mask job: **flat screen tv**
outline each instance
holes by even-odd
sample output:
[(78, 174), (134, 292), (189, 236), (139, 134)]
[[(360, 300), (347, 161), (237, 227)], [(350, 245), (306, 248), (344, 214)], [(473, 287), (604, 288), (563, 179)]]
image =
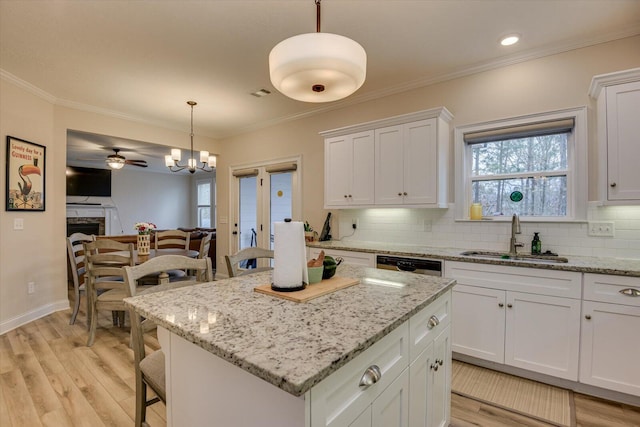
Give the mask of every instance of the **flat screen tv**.
[(66, 196), (94, 196), (111, 197), (111, 170), (107, 169), (97, 169), (71, 166), (67, 166), (66, 173)]

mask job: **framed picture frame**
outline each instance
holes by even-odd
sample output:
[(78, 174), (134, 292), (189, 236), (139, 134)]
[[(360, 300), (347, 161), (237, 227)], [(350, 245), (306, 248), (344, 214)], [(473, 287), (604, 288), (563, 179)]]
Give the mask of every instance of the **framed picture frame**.
[(46, 194), (45, 190), (46, 172), (46, 147), (22, 139), (7, 135), (6, 170), (6, 211), (45, 211)]

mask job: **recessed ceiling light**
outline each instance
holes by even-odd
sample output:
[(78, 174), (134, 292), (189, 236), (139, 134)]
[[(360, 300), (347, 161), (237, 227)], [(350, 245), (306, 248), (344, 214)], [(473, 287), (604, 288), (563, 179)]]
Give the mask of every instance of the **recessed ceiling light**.
[(517, 34), (508, 34), (510, 35), (505, 36), (500, 39), (500, 44), (503, 46), (509, 46), (515, 44), (519, 41), (521, 35)]

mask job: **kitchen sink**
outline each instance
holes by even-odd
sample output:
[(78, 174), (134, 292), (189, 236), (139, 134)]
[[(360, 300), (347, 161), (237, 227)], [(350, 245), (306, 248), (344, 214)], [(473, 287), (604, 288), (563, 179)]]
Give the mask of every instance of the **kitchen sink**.
[(478, 251), (473, 250), (462, 252), (461, 255), (476, 258), (480, 258), (510, 261), (517, 261), (537, 263), (567, 263), (568, 259), (564, 257), (560, 257), (556, 255), (539, 255), (519, 254), (515, 256), (512, 256), (507, 253), (488, 251)]

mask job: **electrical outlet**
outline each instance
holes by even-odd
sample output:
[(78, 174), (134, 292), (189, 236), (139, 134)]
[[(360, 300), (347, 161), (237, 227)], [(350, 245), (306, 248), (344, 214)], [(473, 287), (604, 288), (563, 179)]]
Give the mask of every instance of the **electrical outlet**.
[(14, 221), (14, 230), (23, 230), (24, 228), (24, 222), (23, 218), (15, 218)]
[(28, 294), (34, 294), (35, 292), (35, 282), (28, 282)]
[(614, 237), (615, 230), (614, 227), (614, 222), (598, 221), (588, 221), (588, 235), (596, 237)]
[(358, 228), (358, 225), (359, 221), (356, 217), (356, 219), (352, 219), (352, 227), (354, 230)]

